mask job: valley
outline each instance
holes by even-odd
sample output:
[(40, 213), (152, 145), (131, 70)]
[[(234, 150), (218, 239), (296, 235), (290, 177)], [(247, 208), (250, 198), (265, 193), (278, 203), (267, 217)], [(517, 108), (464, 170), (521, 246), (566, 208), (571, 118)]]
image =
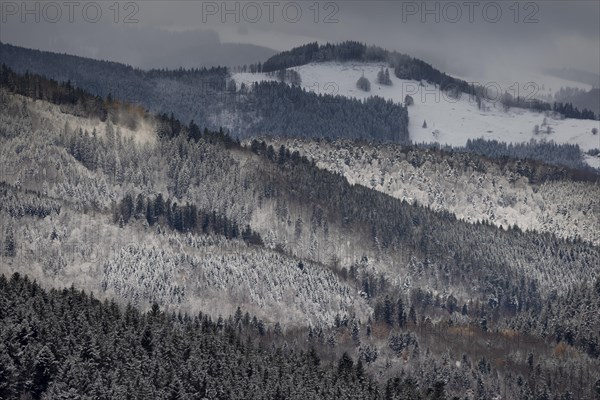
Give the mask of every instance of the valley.
[[(600, 249), (598, 239), (600, 208), (597, 119), (588, 119), (589, 111), (515, 99), (495, 103), (479, 89), (408, 56), (355, 42), (307, 46), (276, 54), (259, 66), (168, 70), (142, 70), (115, 63), (0, 44), (0, 337), (0, 398), (84, 398), (337, 399), (593, 399), (600, 387)], [(370, 92), (358, 88), (357, 80), (364, 75), (370, 82)]]

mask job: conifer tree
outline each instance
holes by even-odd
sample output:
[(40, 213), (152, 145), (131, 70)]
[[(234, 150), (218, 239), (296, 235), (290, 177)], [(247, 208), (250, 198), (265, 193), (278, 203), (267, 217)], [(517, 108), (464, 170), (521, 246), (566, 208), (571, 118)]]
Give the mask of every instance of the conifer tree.
[(16, 248), (16, 243), (14, 229), (12, 223), (9, 223), (7, 227), (5, 233), (4, 250), (4, 255), (8, 257), (15, 257), (17, 249)]

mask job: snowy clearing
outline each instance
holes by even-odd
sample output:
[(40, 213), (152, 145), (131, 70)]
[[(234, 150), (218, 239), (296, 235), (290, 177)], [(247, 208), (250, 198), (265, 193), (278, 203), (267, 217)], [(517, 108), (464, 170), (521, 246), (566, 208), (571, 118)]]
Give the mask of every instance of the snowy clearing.
[[(560, 144), (564, 143), (577, 144), (585, 151), (600, 147), (600, 135), (592, 135), (592, 128), (600, 129), (600, 122), (591, 120), (561, 119), (553, 115), (515, 108), (505, 111), (499, 102), (486, 101), (480, 111), (475, 100), (464, 94), (455, 99), (430, 83), (397, 79), (390, 70), (391, 86), (376, 84), (377, 73), (387, 64), (383, 63), (314, 63), (294, 68), (301, 76), (303, 88), (321, 94), (339, 95), (363, 99), (376, 95), (395, 102), (404, 102), (406, 94), (414, 98), (414, 104), (408, 107), (410, 120), (409, 129), (411, 140), (417, 143), (427, 143), (434, 142), (455, 146), (464, 146), (468, 139), (482, 138), (510, 143), (523, 143), (532, 140), (551, 140)], [(276, 80), (275, 76), (270, 76), (265, 73), (237, 73), (232, 76), (238, 86), (242, 83), (249, 84), (266, 80)], [(356, 87), (356, 82), (363, 74), (371, 83), (371, 91), (365, 92)], [(593, 157), (585, 157), (589, 164), (597, 167), (600, 161)], [(539, 133), (534, 133), (536, 124), (539, 128)], [(559, 83), (556, 78), (552, 83)], [(502, 89), (510, 92), (510, 88)], [(423, 127), (425, 120), (427, 128)]]

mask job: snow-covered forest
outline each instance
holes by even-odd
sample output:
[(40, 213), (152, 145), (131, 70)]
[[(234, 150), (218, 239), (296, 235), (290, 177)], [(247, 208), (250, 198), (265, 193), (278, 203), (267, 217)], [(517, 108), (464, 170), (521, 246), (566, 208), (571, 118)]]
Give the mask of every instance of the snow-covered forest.
[(600, 244), (596, 229), (600, 223), (600, 187), (594, 174), (579, 179), (563, 169), (555, 168), (530, 161), (509, 161), (478, 157), (468, 153), (453, 151), (446, 152), (431, 148), (410, 148), (393, 145), (377, 145), (347, 141), (314, 141), (283, 138), (267, 140), (276, 148), (282, 145), (311, 159), (320, 167), (343, 175), (351, 183), (359, 184), (388, 194), (399, 199), (425, 206), (437, 211), (445, 210), (468, 222), (486, 221), (505, 228), (516, 226), (524, 230), (532, 230), (551, 233), (563, 238), (580, 238), (595, 244)]
[[(83, 396), (118, 398), (135, 392), (134, 398), (273, 398), (390, 399), (593, 398), (600, 389), (600, 249), (597, 234), (600, 191), (597, 172), (582, 164), (548, 163), (553, 154), (566, 150), (568, 163), (578, 158), (581, 149), (574, 145), (530, 144), (548, 151), (535, 159), (524, 156), (531, 148), (478, 140), (460, 148), (407, 144), (410, 106), (376, 97), (360, 100), (304, 92), (304, 77), (290, 72), (253, 67), (279, 81), (240, 88), (226, 70), (140, 71), (115, 64), (69, 57), (77, 65), (61, 70), (65, 55), (48, 55), (1, 45), (13, 52), (40, 56), (31, 66), (43, 71), (41, 59), (50, 60), (48, 76), (0, 67), (0, 327), (0, 397), (47, 399)], [(211, 107), (191, 107), (199, 78), (209, 76), (245, 98), (238, 117), (252, 122), (244, 141), (217, 126)], [(163, 93), (165, 103), (130, 103), (69, 80), (69, 71), (80, 71), (88, 79), (109, 79), (108, 71), (118, 71), (114, 81), (144, 95)], [(441, 73), (416, 60), (399, 58), (396, 68), (370, 81), (393, 88), (395, 77), (433, 79)], [(356, 59), (355, 55), (326, 47), (323, 57)], [(330, 132), (319, 139), (307, 139), (323, 129)], [(286, 67), (304, 60), (281, 58)], [(379, 60), (383, 53), (374, 52), (365, 61)], [(181, 90), (181, 104), (168, 97)]]
[(408, 119), (406, 107), (379, 97), (361, 100), (344, 98), (328, 92), (314, 93), (283, 82), (252, 82), (236, 85), (227, 68), (221, 67), (174, 71), (162, 70), (143, 71), (120, 64), (27, 49), (0, 43), (0, 62), (18, 73), (37, 73), (61, 82), (67, 82), (75, 88), (83, 89), (95, 95), (112, 98), (139, 105), (156, 113), (170, 113), (187, 125), (191, 121), (213, 130), (225, 127), (233, 136), (246, 137), (262, 133), (285, 134), (292, 136), (315, 137), (324, 133), (330, 138), (352, 137), (380, 141), (408, 142)]

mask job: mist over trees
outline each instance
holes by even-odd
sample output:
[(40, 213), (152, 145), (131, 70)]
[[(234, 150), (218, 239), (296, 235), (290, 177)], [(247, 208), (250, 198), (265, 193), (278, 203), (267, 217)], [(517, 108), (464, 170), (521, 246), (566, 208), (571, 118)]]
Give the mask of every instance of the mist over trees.
[[(159, 70), (143, 71), (116, 64), (75, 57), (18, 48), (2, 43), (2, 62), (11, 67), (3, 67), (3, 81), (19, 93), (37, 96), (38, 88), (46, 85), (40, 77), (40, 83), (30, 83), (30, 78), (25, 76), (25, 84), (14, 73), (29, 71), (55, 80), (50, 86), (61, 86), (60, 92), (65, 92), (63, 102), (72, 102), (75, 91), (84, 89), (97, 96), (135, 103), (150, 111), (172, 114), (186, 125), (191, 121), (215, 131), (224, 126), (235, 137), (265, 134), (282, 134), (312, 137), (354, 137), (368, 140), (408, 142), (408, 115), (405, 108), (377, 97), (362, 101), (324, 94), (317, 94), (298, 88), (302, 78), (293, 70), (277, 73), (283, 82), (259, 82), (249, 88), (228, 86), (228, 72), (226, 68), (187, 70)], [(105, 113), (101, 107), (90, 105), (90, 109), (100, 109), (99, 113)], [(46, 95), (37, 98), (50, 99)]]

